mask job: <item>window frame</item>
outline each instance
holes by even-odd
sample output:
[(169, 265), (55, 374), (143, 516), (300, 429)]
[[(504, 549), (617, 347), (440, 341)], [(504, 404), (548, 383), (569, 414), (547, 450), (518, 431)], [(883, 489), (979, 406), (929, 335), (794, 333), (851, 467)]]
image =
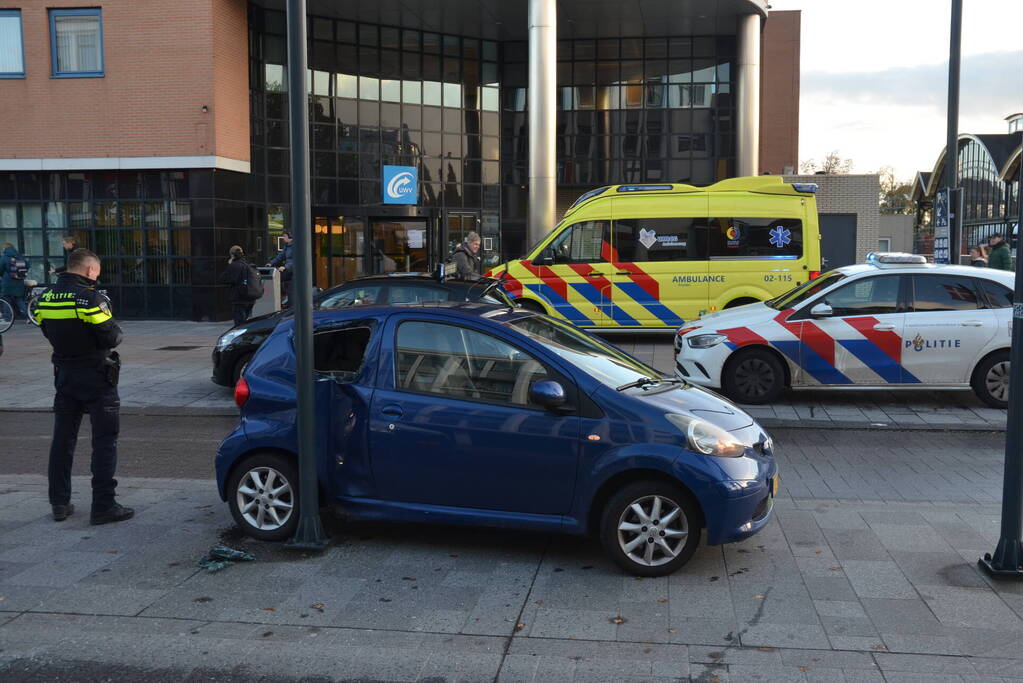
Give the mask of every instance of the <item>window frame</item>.
[[(907, 295), (907, 313), (918, 314), (952, 314), (984, 310), (989, 309), (987, 295), (980, 286), (979, 278), (967, 275), (951, 274), (938, 272), (936, 273), (918, 273), (909, 274), (909, 281)], [(965, 308), (930, 310), (916, 310), (916, 278), (930, 278), (934, 279), (945, 278), (954, 278), (968, 281), (976, 298), (977, 306), (973, 308)]]
[[(347, 384), (356, 383), (361, 379), (368, 368), (375, 368), (375, 364), (369, 360), (374, 341), (377, 324), (376, 319), (358, 319), (349, 321), (338, 321), (314, 328), (313, 333), (313, 341), (315, 347), (315, 338), (320, 335), (342, 332), (347, 332), (364, 329), (368, 331), (369, 335), (363, 353), (363, 357), (357, 371), (336, 371), (320, 370), (315, 367), (315, 350), (314, 354), (314, 366), (313, 370), (315, 378), (329, 378), (334, 381)], [(291, 339), (293, 350), (295, 341), (293, 334)]]
[[(911, 276), (903, 273), (888, 274), (880, 273), (870, 273), (860, 277), (852, 278), (846, 277), (841, 279), (832, 286), (814, 296), (810, 301), (800, 305), (800, 309), (788, 318), (790, 322), (821, 320), (829, 320), (864, 316), (902, 314), (908, 312), (911, 304), (912, 294)], [(827, 297), (845, 288), (867, 280), (886, 278), (898, 279), (895, 311), (884, 313), (853, 313), (847, 314), (835, 312), (831, 315), (821, 318), (811, 315), (810, 310), (819, 303), (827, 303)]]
[(20, 46), (21, 50), (21, 72), (0, 72), (0, 79), (22, 79), (26, 78), (25, 48), (24, 37), (24, 23), (21, 9), (0, 9), (0, 17), (9, 16), (14, 16), (18, 17)]
[[(95, 7), (91, 8), (48, 8), (48, 16), (50, 36), (51, 70), (51, 78), (100, 78), (105, 76), (105, 59), (104, 36), (102, 13), (102, 8)], [(94, 16), (98, 18), (99, 32), (99, 69), (95, 71), (58, 71), (58, 62), (56, 32), (56, 18), (61, 16)]]
[(519, 351), (540, 365), (546, 372), (546, 379), (559, 382), (563, 387), (567, 396), (566, 406), (571, 406), (571, 410), (567, 409), (558, 416), (576, 415), (577, 411), (577, 395), (575, 384), (563, 373), (552, 367), (550, 363), (523, 347), (489, 331), (451, 321), (411, 317), (398, 319), (393, 328), (393, 339), (391, 391), (419, 396), (440, 397), (448, 400), (462, 401), (506, 408), (514, 410), (528, 410), (540, 413), (550, 413), (546, 408), (528, 402), (528, 387), (527, 391), (527, 403), (522, 404), (471, 397), (455, 396), (438, 392), (420, 391), (400, 385), (399, 348), (398, 334), (402, 325), (408, 323), (423, 323), (451, 327), (461, 331), (466, 330), (486, 335)]

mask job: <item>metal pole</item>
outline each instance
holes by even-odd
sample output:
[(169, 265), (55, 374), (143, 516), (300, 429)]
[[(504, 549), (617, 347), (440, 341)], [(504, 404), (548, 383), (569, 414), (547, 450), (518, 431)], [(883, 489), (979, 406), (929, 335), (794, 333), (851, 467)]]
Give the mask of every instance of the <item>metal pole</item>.
[(737, 121), (736, 176), (755, 176), (759, 174), (759, 148), (761, 48), (761, 18), (759, 14), (749, 14), (738, 17), (737, 94), (737, 106), (736, 113)]
[[(951, 0), (951, 14), (948, 88), (946, 162), (945, 185), (952, 190), (958, 187), (957, 171), (958, 152), (957, 148), (959, 100), (961, 27), (962, 23), (962, 0)], [(961, 217), (954, 194), (950, 190), (949, 203), (949, 263), (955, 265), (959, 265), (962, 248), (960, 243), (961, 239)]]
[(327, 542), (319, 515), (319, 503), (315, 431), (315, 406), (313, 361), (311, 223), (309, 166), (310, 162), (307, 83), (306, 0), (287, 0), (289, 116), (290, 120), (291, 228), (294, 241), (294, 270), (290, 297), (293, 301), (296, 362), (296, 380), (299, 489), (298, 524), (288, 547), (300, 550), (322, 550)]
[(527, 240), (529, 245), (536, 245), (555, 225), (556, 149), (556, 31), (557, 27), (556, 0), (528, 0), (529, 36), (528, 90), (529, 102), (529, 174)]
[[(1007, 422), (1000, 535), (994, 554), (986, 554), (979, 561), (980, 567), (993, 575), (1023, 578), (1023, 485), (1023, 267), (1023, 235), (1017, 241), (1015, 282), (1010, 359), (1010, 389)], [(1018, 225), (1023, 226), (1023, 169), (1021, 169), (1017, 192)], [(1016, 392), (1011, 391), (1011, 387), (1018, 387)]]

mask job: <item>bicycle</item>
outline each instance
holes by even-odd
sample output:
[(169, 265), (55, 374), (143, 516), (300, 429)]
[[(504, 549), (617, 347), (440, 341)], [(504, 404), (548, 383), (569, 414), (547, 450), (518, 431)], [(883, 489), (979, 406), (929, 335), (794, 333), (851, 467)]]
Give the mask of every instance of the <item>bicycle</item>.
[(13, 325), (15, 312), (11, 304), (5, 299), (0, 298), (0, 334), (1, 334), (9, 330)]
[(29, 321), (38, 327), (40, 324), (35, 314), (41, 294), (46, 291), (50, 287), (40, 286), (32, 286), (27, 302), (27, 308)]

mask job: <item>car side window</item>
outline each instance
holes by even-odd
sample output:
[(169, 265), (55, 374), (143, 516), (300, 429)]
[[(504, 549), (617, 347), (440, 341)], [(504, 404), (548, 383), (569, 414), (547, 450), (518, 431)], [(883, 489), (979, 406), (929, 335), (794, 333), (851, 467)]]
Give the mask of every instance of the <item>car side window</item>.
[(534, 382), (549, 378), (547, 371), (542, 364), (525, 352), (490, 335), (454, 325), (416, 321), (409, 321), (399, 324), (396, 340), (396, 388), (400, 390), (443, 395), (447, 397), (525, 406), (529, 405), (529, 389)]
[(391, 284), (387, 296), (389, 304), (434, 302), (441, 301), (448, 301), (450, 297), (450, 292), (443, 288), (438, 287), (406, 284), (402, 285)]
[(707, 259), (707, 229), (703, 219), (679, 218), (639, 218), (617, 219), (614, 224), (614, 237), (612, 245), (617, 252), (619, 262), (686, 261)]
[(313, 337), (314, 357), (314, 368), (316, 372), (334, 375), (343, 379), (354, 379), (362, 366), (371, 334), (370, 327), (358, 326), (316, 332)]
[(898, 306), (900, 277), (896, 275), (869, 277), (851, 282), (826, 295), (822, 301), (831, 306), (834, 316), (876, 315), (898, 312)]
[(553, 253), (553, 263), (558, 264), (569, 264), (592, 263), (604, 261), (602, 253), (603, 244), (608, 239), (609, 221), (598, 220), (581, 222), (568, 228), (560, 235), (544, 250), (545, 255), (550, 249)]
[(377, 303), (382, 303), (380, 294), (382, 287), (378, 285), (353, 285), (331, 294), (321, 299), (317, 307), (319, 309), (341, 308), (356, 305), (365, 305)]
[(975, 310), (981, 307), (981, 302), (976, 287), (976, 283), (972, 278), (943, 275), (914, 275), (913, 279), (913, 312), (924, 312)]
[(1012, 308), (1014, 295), (1013, 290), (999, 283), (990, 280), (980, 279), (981, 287), (986, 295), (988, 308)]

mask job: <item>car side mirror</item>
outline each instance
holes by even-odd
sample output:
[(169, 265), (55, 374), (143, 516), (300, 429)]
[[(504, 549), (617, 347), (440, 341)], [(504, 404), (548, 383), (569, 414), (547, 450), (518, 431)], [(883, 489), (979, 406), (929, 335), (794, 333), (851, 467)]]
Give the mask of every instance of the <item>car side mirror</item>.
[(555, 261), (555, 253), (553, 248), (545, 248), (537, 258), (533, 260), (533, 265), (553, 265)]
[(563, 386), (556, 381), (550, 380), (541, 380), (531, 385), (529, 392), (529, 401), (548, 410), (557, 410), (564, 407), (567, 401), (566, 393)]
[(810, 315), (814, 317), (827, 317), (833, 315), (833, 309), (828, 303), (824, 302), (814, 305), (810, 310)]

